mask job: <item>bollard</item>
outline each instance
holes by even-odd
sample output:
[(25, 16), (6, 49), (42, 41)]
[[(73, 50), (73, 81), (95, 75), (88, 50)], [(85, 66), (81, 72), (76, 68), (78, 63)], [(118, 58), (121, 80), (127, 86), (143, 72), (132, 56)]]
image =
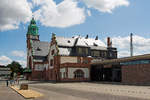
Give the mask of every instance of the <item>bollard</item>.
[(21, 84), (20, 86), (20, 90), (28, 90), (28, 84)]

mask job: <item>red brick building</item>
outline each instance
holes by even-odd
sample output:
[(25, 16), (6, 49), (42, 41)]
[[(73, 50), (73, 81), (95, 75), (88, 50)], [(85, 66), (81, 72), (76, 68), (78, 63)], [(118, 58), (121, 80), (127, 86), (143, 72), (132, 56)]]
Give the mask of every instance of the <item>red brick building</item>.
[(149, 75), (150, 71), (150, 55), (133, 56), (133, 57), (122, 58), (116, 59), (117, 57), (117, 49), (112, 47), (112, 43), (109, 37), (107, 41), (107, 46), (102, 42), (98, 39), (98, 35), (94, 40), (93, 38), (89, 38), (88, 35), (86, 37), (76, 36), (69, 38), (62, 37), (58, 37), (54, 34), (52, 34), (51, 40), (50, 42), (46, 42), (40, 41), (38, 33), (38, 28), (34, 19), (33, 17), (28, 27), (27, 38), (27, 66), (31, 71), (30, 76), (28, 73), (28, 79), (33, 80), (40, 80), (61, 81), (111, 81), (109, 82), (115, 81), (125, 83), (133, 84), (142, 83), (140, 84), (146, 83), (150, 83), (150, 79)]
[(40, 41), (38, 33), (38, 28), (34, 19), (34, 17), (31, 21), (30, 25), (28, 26), (27, 39), (27, 67), (32, 70), (29, 79), (34, 80), (40, 80), (61, 81), (90, 81), (91, 77), (90, 78), (91, 68), (91, 61), (93, 62), (98, 60), (100, 61), (106, 59), (112, 59), (117, 58), (117, 52), (116, 48), (113, 48), (111, 44), (110, 38), (108, 38), (108, 44), (107, 46), (102, 42), (98, 39), (98, 35), (94, 40), (93, 38), (89, 38), (88, 35), (86, 37), (76, 36), (69, 38), (62, 37), (58, 37), (54, 34), (52, 34), (51, 40), (50, 42), (46, 42)]

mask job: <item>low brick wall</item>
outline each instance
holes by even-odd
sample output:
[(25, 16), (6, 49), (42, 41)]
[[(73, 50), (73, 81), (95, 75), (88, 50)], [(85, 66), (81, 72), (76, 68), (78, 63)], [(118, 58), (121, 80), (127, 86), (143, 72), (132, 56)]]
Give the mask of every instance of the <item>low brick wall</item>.
[(134, 65), (122, 66), (122, 83), (137, 84), (149, 84), (150, 82), (150, 64), (137, 64), (139, 65)]

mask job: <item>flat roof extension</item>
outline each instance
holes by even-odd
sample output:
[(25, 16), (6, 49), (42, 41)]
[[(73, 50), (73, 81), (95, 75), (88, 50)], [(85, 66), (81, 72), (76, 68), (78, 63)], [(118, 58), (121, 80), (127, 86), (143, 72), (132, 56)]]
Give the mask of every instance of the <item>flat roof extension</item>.
[(94, 65), (105, 64), (114, 64), (112, 63), (116, 64), (115, 63), (125, 62), (139, 60), (143, 60), (150, 59), (150, 54), (144, 54), (146, 55), (141, 55), (129, 57), (120, 58), (116, 59), (105, 60), (97, 62), (90, 63), (92, 64), (90, 65)]

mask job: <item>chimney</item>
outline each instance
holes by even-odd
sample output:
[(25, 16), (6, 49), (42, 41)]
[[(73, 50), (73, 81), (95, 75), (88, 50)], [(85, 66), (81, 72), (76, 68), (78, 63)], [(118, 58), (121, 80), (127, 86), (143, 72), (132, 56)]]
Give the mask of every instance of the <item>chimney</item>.
[(109, 36), (107, 39), (107, 47), (112, 47), (112, 42)]
[(88, 33), (85, 38), (86, 39), (88, 39)]
[(96, 36), (95, 40), (98, 40), (98, 36)]

